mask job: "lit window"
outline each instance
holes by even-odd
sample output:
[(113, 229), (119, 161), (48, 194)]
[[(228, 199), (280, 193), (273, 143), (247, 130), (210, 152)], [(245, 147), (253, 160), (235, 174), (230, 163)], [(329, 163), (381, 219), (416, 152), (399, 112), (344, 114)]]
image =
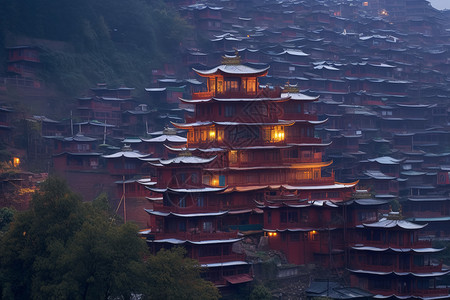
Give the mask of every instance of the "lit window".
[(214, 140), (216, 136), (216, 133), (214, 129), (213, 129), (209, 131), (209, 136), (210, 140)]
[(215, 78), (210, 78), (209, 83), (209, 91), (211, 92), (215, 92), (216, 90), (216, 83)]
[(276, 126), (268, 128), (265, 131), (265, 140), (271, 142), (279, 142), (284, 140), (285, 138), (284, 127), (280, 126)]
[(217, 131), (217, 138), (219, 141), (223, 140), (224, 134), (224, 130), (222, 129), (218, 130)]
[(252, 78), (247, 80), (247, 92), (255, 92), (256, 90), (256, 78)]
[(369, 2), (365, 1), (367, 2), (363, 2), (363, 6), (368, 7), (369, 6)]
[(235, 150), (231, 150), (229, 153), (229, 162), (232, 163), (237, 163), (237, 151)]

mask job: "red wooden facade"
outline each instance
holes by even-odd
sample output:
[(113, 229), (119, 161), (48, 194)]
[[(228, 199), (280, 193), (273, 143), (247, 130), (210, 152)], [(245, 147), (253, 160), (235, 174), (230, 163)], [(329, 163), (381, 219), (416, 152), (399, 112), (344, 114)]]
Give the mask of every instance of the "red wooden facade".
[[(195, 105), (195, 115), (184, 123), (173, 123), (174, 127), (187, 130), (187, 148), (169, 148), (179, 153), (178, 157), (150, 162), (157, 168), (158, 185), (150, 190), (163, 196), (154, 202), (153, 210), (149, 210), (151, 230), (148, 236), (150, 247), (156, 251), (162, 247), (169, 247), (180, 244), (185, 245), (190, 256), (209, 268), (210, 279), (218, 285), (233, 284), (250, 280), (249, 267), (244, 258), (232, 245), (238, 241), (237, 231), (243, 232), (264, 229), (269, 237), (269, 247), (286, 252), (289, 262), (301, 264), (317, 260), (329, 266), (329, 254), (342, 254), (344, 247), (340, 234), (333, 234), (332, 221), (338, 209), (334, 202), (341, 202), (351, 197), (356, 183), (344, 184), (335, 182), (334, 175), (322, 177), (322, 168), (333, 162), (322, 162), (322, 150), (326, 145), (314, 136), (314, 126), (323, 123), (305, 109), (307, 104), (318, 99), (303, 95), (291, 87), (270, 89), (259, 87), (258, 78), (267, 74), (269, 68), (255, 69), (241, 64), (238, 56), (224, 57), (223, 65), (206, 71), (194, 70), (207, 79), (207, 91), (193, 93), (192, 99), (181, 99), (186, 103)], [(291, 241), (311, 241), (292, 248)], [(227, 266), (217, 273), (213, 266)], [(343, 255), (336, 259), (343, 267)], [(290, 235), (286, 240), (281, 236), (282, 232)], [(299, 248), (304, 249), (305, 254), (300, 254)], [(308, 215), (306, 222), (302, 214)]]
[(34, 46), (17, 46), (7, 48), (8, 55), (7, 62), (7, 72), (11, 74), (25, 78), (29, 78), (34, 79), (38, 70), (38, 66), (40, 65), (39, 48)]
[(351, 284), (370, 291), (375, 294), (377, 298), (393, 297), (397, 299), (448, 299), (450, 296), (448, 288), (438, 288), (436, 282), (438, 277), (448, 274), (449, 270), (443, 269), (442, 264), (433, 260), (432, 254), (444, 249), (436, 249), (431, 247), (431, 241), (418, 239), (418, 230), (427, 225), (419, 225), (403, 220), (399, 213), (390, 213), (388, 217), (373, 223), (365, 223), (354, 231), (352, 235), (350, 257), (348, 268), (351, 273)]

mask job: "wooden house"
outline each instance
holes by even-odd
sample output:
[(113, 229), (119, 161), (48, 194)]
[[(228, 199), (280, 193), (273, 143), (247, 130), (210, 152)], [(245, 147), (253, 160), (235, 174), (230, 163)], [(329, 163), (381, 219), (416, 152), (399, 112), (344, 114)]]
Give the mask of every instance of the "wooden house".
[(39, 56), (40, 49), (36, 46), (16, 46), (14, 47), (7, 47), (7, 72), (12, 76), (18, 76), (24, 78), (31, 79), (35, 79), (38, 71), (41, 64)]
[[(335, 182), (333, 177), (322, 177), (321, 169), (331, 163), (322, 161), (321, 149), (326, 145), (314, 136), (314, 126), (323, 123), (305, 110), (306, 104), (318, 99), (298, 93), (287, 86), (282, 93), (280, 88), (261, 88), (258, 83), (259, 78), (267, 74), (269, 68), (255, 69), (241, 64), (239, 56), (226, 56), (221, 66), (208, 70), (195, 70), (199, 75), (207, 79), (207, 91), (194, 93), (191, 100), (182, 98), (183, 102), (195, 105), (195, 115), (185, 123), (172, 123), (177, 128), (187, 130), (187, 148), (169, 148), (179, 153), (179, 157), (153, 162), (158, 172), (158, 185), (149, 189), (161, 193), (163, 201), (147, 212), (151, 215), (152, 237), (148, 239), (150, 246), (156, 249), (181, 244), (187, 247), (191, 256), (198, 259), (202, 265), (208, 266), (211, 279), (218, 285), (249, 281), (248, 277), (239, 274), (243, 273), (250, 274), (243, 256), (232, 249), (232, 244), (238, 241), (236, 229), (243, 232), (263, 229), (269, 239), (269, 246), (275, 249), (287, 250), (288, 240), (296, 237), (281, 238), (281, 233), (297, 232), (300, 227), (323, 232), (317, 240), (317, 247), (308, 251), (308, 259), (316, 253), (318, 259), (327, 264), (328, 245), (320, 246), (322, 242), (327, 240), (327, 225), (320, 224), (319, 214), (331, 219), (331, 210), (337, 206), (327, 199), (342, 201), (349, 198), (356, 183), (344, 184)], [(305, 201), (306, 209), (317, 212), (317, 218), (305, 225), (299, 216), (299, 206), (291, 201)], [(288, 215), (296, 216), (296, 223), (281, 224), (280, 211), (292, 210)], [(286, 251), (290, 261), (300, 263), (306, 260)], [(229, 266), (220, 270), (219, 277), (210, 272), (216, 272), (215, 265)], [(239, 275), (242, 279), (234, 281), (226, 278)], [(293, 206), (284, 206), (284, 200), (290, 202)], [(338, 241), (338, 236), (332, 236), (333, 240)]]
[(353, 259), (349, 260), (348, 268), (351, 273), (351, 285), (370, 291), (377, 298), (385, 298), (392, 297), (404, 299), (425, 299), (431, 297), (437, 299), (445, 299), (449, 297), (449, 289), (438, 287), (437, 279), (449, 273), (450, 271), (443, 268), (442, 264), (435, 262), (432, 258), (433, 254), (442, 250), (431, 247), (431, 240), (419, 240), (418, 231), (426, 226), (416, 224), (403, 220), (399, 213), (390, 213), (388, 217), (372, 223), (365, 223), (352, 234), (352, 238), (350, 254)]

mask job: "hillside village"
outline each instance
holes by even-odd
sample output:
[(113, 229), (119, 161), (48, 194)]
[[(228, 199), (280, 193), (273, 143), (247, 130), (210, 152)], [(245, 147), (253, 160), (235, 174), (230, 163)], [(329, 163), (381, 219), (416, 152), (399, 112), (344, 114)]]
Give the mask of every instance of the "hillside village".
[[(439, 250), (430, 242), (450, 238), (450, 54), (450, 12), (434, 10), (426, 0), (318, 1), (314, 0), (282, 1), (205, 1), (175, 0), (170, 2), (193, 28), (180, 47), (180, 56), (151, 73), (144, 97), (135, 97), (135, 87), (94, 83), (67, 108), (65, 118), (57, 119), (42, 115), (26, 115), (5, 101), (0, 108), (0, 134), (11, 156), (7, 171), (2, 174), (1, 205), (25, 209), (31, 193), (49, 173), (66, 178), (69, 185), (88, 202), (106, 192), (112, 208), (127, 222), (137, 222), (152, 251), (182, 244), (188, 249), (188, 254), (210, 270), (205, 276), (224, 291), (249, 283), (263, 274), (258, 266), (263, 252), (280, 258), (277, 279), (289, 280), (304, 271), (294, 266), (317, 266), (331, 271), (333, 283), (314, 282), (309, 288), (303, 286), (302, 297), (331, 296), (335, 293), (359, 295), (349, 299), (447, 299), (450, 294), (442, 281), (450, 270), (431, 257)], [(0, 94), (15, 88), (25, 94), (41, 93), (46, 84), (39, 78), (40, 45), (27, 44), (8, 47), (7, 75), (0, 84)], [(27, 136), (17, 137), (19, 131)]]

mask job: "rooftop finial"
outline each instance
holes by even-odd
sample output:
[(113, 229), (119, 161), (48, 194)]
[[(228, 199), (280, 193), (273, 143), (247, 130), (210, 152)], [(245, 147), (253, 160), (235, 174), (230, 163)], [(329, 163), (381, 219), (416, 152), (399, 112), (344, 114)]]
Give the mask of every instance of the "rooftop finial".
[(390, 220), (402, 220), (403, 218), (402, 211), (402, 207), (400, 206), (397, 212), (392, 211), (392, 207), (390, 205), (390, 211), (387, 216), (387, 219)]
[(239, 55), (239, 54), (238, 50), (235, 50), (235, 54), (234, 56), (230, 56), (228, 55), (222, 56), (222, 64), (225, 65), (240, 65), (241, 63), (241, 58)]
[(163, 134), (168, 135), (176, 135), (177, 133), (175, 128), (165, 127), (163, 131)]
[(283, 89), (283, 92), (288, 93), (299, 93), (299, 89), (297, 85), (291, 85), (289, 81), (285, 84), (285, 85)]

